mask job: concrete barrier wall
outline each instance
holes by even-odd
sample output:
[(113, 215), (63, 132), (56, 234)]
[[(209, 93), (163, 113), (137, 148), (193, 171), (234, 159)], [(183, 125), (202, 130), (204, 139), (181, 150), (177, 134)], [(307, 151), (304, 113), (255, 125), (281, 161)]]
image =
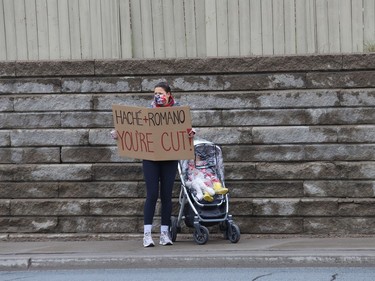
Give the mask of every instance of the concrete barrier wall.
[[(142, 231), (145, 189), (139, 160), (120, 158), (108, 131), (113, 127), (111, 105), (120, 103), (143, 106), (149, 105), (154, 85), (161, 79), (167, 79), (180, 103), (191, 105), (193, 122), (199, 136), (217, 143), (223, 148), (226, 182), (231, 194), (230, 210), (242, 233), (259, 234), (311, 234), (315, 235), (344, 234), (375, 234), (375, 54), (355, 54), (351, 55), (332, 55), (190, 59), (0, 62), (0, 232), (4, 235), (43, 233), (50, 234), (124, 234)], [(175, 199), (174, 214), (178, 214), (178, 181), (174, 193)]]

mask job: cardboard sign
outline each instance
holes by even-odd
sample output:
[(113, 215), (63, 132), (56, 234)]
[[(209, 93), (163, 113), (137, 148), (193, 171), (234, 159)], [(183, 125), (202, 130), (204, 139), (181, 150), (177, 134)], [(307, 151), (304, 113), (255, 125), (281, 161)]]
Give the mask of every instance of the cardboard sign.
[(155, 160), (159, 161), (164, 160), (177, 160), (194, 159), (194, 154), (193, 139), (189, 138), (188, 134), (192, 127), (191, 122), (190, 108), (185, 106), (153, 108), (148, 108), (119, 105), (113, 105), (112, 108), (115, 128), (118, 136), (117, 143), (120, 156), (124, 156), (138, 159)]

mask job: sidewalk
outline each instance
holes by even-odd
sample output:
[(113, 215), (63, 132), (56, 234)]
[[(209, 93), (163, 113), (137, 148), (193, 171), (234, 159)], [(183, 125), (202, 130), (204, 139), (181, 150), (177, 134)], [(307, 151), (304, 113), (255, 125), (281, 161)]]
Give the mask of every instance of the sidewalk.
[[(242, 235), (240, 242), (233, 244), (219, 237), (211, 237), (206, 245), (197, 245), (190, 236), (183, 237), (179, 236), (173, 246), (163, 246), (157, 245), (152, 248), (142, 248), (141, 236), (130, 238), (126, 240), (102, 241), (55, 241), (31, 242), (0, 242), (0, 270), (25, 270), (111, 268), (177, 267), (247, 267), (296, 266), (375, 266), (375, 237), (337, 238), (312, 238), (308, 237), (274, 238), (258, 238)], [(153, 235), (156, 243), (158, 236)]]

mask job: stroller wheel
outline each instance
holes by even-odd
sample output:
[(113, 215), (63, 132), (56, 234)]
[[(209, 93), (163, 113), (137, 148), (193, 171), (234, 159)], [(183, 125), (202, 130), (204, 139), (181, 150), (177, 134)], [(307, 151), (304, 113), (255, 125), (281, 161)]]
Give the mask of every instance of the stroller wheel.
[(171, 222), (170, 231), (172, 242), (175, 242), (176, 241), (178, 229), (177, 224), (177, 218), (173, 216), (171, 218)]
[(209, 237), (209, 233), (208, 229), (204, 226), (200, 225), (199, 227), (201, 232), (200, 235), (196, 229), (194, 232), (194, 236), (193, 236), (196, 243), (200, 245), (203, 245), (207, 243)]
[(227, 236), (230, 242), (233, 243), (237, 243), (240, 239), (240, 228), (235, 224), (230, 224), (227, 230)]

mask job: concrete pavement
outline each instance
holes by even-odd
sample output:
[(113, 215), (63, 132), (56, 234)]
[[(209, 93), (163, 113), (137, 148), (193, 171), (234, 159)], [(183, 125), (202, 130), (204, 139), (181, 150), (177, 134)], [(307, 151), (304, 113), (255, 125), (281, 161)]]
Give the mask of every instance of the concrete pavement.
[[(211, 237), (206, 245), (197, 245), (189, 235), (179, 235), (173, 246), (163, 246), (157, 245), (152, 248), (142, 248), (141, 235), (134, 235), (123, 240), (56, 241), (56, 240), (29, 242), (0, 241), (0, 270), (25, 270), (93, 268), (117, 268), (174, 267), (255, 267), (282, 266), (375, 266), (375, 237), (316, 238), (308, 237), (288, 237), (274, 238), (242, 235), (240, 241), (234, 244), (219, 237)], [(154, 239), (156, 243), (159, 237), (155, 234)]]

